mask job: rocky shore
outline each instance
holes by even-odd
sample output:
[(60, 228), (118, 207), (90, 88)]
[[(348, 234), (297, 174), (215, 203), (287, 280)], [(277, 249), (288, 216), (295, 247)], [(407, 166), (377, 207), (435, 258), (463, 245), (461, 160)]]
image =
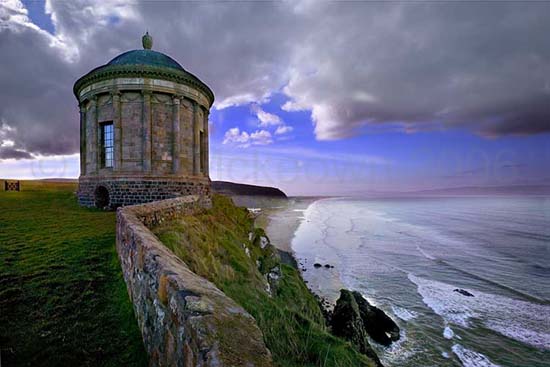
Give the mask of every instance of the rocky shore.
[[(341, 288), (339, 297), (336, 301), (324, 299), (310, 289), (310, 291), (318, 301), (319, 306), (333, 335), (340, 337), (348, 341), (361, 353), (372, 359), (379, 366), (383, 366), (370, 343), (374, 342), (387, 347), (400, 339), (400, 330), (397, 324), (382, 310), (372, 305), (358, 292)], [(272, 243), (279, 251), (282, 261), (295, 267), (302, 272), (307, 271), (304, 264), (296, 259), (291, 246), (294, 234), (303, 218), (303, 213), (317, 198), (292, 198), (282, 205), (269, 208), (261, 208), (257, 214), (257, 225), (264, 227)], [(315, 263), (312, 268), (318, 271), (329, 271), (335, 267), (330, 264)]]

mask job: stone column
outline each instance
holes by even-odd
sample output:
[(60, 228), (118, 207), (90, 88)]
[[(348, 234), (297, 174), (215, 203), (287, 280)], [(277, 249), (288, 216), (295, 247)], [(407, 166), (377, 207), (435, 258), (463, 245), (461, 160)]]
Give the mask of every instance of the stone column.
[(87, 144), (86, 139), (87, 134), (86, 119), (86, 112), (85, 103), (81, 102), (79, 106), (80, 108), (80, 176), (86, 176), (86, 162), (87, 158), (86, 156), (87, 152), (86, 145)]
[(200, 126), (201, 121), (199, 119), (199, 113), (200, 107), (197, 102), (193, 101), (193, 174), (197, 177), (200, 173), (200, 133), (199, 135), (200, 130)]
[(204, 173), (203, 171), (204, 176), (209, 177), (209, 119), (209, 110), (205, 108), (203, 111), (204, 120), (203, 125), (204, 133), (203, 137), (204, 141), (204, 151), (202, 152), (203, 156), (204, 168)]
[(173, 96), (173, 107), (172, 130), (173, 134), (172, 141), (172, 170), (174, 174), (179, 173), (180, 169), (180, 146), (181, 142), (180, 129), (180, 96)]
[(152, 92), (148, 90), (143, 90), (142, 94), (143, 96), (142, 119), (143, 137), (143, 142), (142, 146), (143, 150), (142, 155), (143, 163), (143, 170), (146, 174), (151, 172), (152, 145), (152, 139), (151, 102), (151, 98)]
[(99, 123), (99, 97), (95, 96), (96, 100), (95, 107), (94, 119), (94, 123), (96, 134), (96, 151), (95, 149), (96, 157), (96, 172), (99, 173), (99, 170), (102, 168), (101, 163), (101, 154), (102, 152), (101, 147), (102, 149), (101, 142), (103, 137), (101, 135), (101, 127)]
[(120, 171), (122, 166), (122, 137), (121, 114), (121, 102), (120, 97), (121, 95), (119, 91), (113, 91), (112, 96), (113, 116), (114, 138), (114, 160), (114, 164), (113, 171)]
[(89, 119), (90, 139), (90, 155), (91, 171), (97, 174), (99, 171), (99, 161), (100, 141), (98, 119), (98, 104), (97, 102), (98, 98), (94, 95), (91, 99), (87, 115)]

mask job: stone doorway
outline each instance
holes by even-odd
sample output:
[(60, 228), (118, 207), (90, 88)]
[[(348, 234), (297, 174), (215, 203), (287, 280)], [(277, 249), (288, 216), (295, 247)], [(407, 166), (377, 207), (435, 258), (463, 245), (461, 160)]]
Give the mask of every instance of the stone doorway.
[(110, 199), (109, 196), (109, 192), (107, 188), (103, 186), (98, 186), (95, 191), (94, 195), (95, 199), (95, 204), (97, 208), (104, 209), (109, 206)]

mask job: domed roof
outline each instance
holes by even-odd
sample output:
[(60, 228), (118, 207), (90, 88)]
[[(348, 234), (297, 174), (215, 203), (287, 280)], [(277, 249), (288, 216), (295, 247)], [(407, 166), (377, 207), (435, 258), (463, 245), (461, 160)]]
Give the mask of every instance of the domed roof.
[(116, 57), (106, 64), (109, 65), (147, 65), (151, 66), (173, 68), (173, 69), (184, 70), (180, 64), (170, 57), (162, 53), (148, 49), (144, 49), (142, 50), (132, 50), (124, 53)]
[(166, 80), (189, 85), (200, 90), (205, 93), (211, 104), (214, 102), (214, 95), (210, 88), (195, 76), (184, 69), (179, 63), (169, 56), (151, 49), (153, 44), (153, 39), (147, 32), (142, 38), (143, 49), (139, 50), (132, 50), (121, 54), (114, 58), (105, 65), (99, 66), (77, 80), (74, 85), (73, 91), (78, 100), (80, 97), (80, 91), (93, 83), (118, 77), (146, 77)]

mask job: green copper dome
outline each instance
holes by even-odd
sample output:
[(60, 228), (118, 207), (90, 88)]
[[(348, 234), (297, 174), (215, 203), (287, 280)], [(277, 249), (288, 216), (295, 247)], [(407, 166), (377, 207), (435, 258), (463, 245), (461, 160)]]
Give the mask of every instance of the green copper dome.
[(184, 70), (180, 64), (170, 57), (162, 53), (147, 49), (141, 50), (134, 50), (126, 52), (112, 59), (107, 65), (147, 65), (151, 66), (173, 68), (173, 69)]
[(214, 95), (210, 88), (195, 76), (187, 71), (176, 61), (163, 53), (151, 50), (153, 39), (147, 32), (142, 38), (142, 42), (144, 49), (128, 51), (119, 55), (104, 65), (97, 67), (76, 81), (72, 91), (79, 100), (81, 91), (86, 87), (94, 83), (115, 78), (128, 78), (137, 77), (157, 79), (161, 79), (191, 86), (203, 92), (209, 100), (211, 106), (214, 101)]
[(172, 68), (184, 71), (183, 67), (180, 64), (170, 57), (162, 53), (151, 50), (154, 41), (148, 32), (142, 37), (143, 50), (134, 50), (126, 52), (116, 57), (106, 64), (106, 66), (111, 65), (146, 65), (160, 67)]

